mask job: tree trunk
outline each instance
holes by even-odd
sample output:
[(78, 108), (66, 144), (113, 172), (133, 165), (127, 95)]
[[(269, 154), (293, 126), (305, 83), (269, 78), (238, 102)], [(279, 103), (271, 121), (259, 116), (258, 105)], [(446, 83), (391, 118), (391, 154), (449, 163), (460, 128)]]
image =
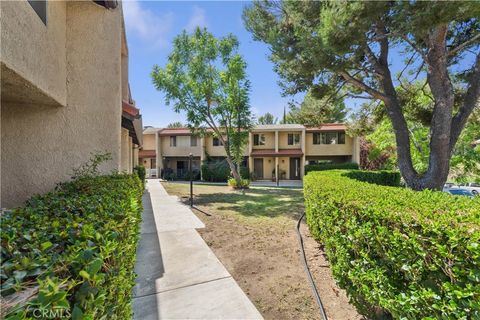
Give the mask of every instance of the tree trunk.
[(233, 178), (236, 180), (238, 185), (240, 185), (241, 181), (241, 177), (237, 168), (235, 165), (235, 164), (229, 155), (228, 154), (226, 159), (232, 173)]

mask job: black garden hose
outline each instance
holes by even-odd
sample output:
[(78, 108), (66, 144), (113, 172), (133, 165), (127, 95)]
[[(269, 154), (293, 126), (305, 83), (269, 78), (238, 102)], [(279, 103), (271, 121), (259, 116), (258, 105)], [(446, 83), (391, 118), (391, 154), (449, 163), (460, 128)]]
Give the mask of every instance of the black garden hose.
[(316, 286), (313, 279), (312, 275), (308, 266), (304, 248), (303, 240), (300, 231), (300, 225), (302, 220), (305, 215), (304, 211), (302, 215), (300, 218), (297, 223), (297, 227), (296, 229), (300, 247), (301, 250), (302, 260), (304, 266), (305, 272), (306, 270), (308, 280), (311, 287), (317, 303), (319, 307), (321, 316), (323, 320), (328, 320), (328, 319), (319, 294)]

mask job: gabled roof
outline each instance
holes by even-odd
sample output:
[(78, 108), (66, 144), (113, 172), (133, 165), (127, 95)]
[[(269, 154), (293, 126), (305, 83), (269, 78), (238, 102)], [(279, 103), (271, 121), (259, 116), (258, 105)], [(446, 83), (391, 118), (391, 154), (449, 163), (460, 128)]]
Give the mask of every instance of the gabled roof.
[(345, 131), (347, 127), (345, 124), (341, 123), (327, 123), (329, 124), (324, 124), (318, 127), (310, 127), (306, 128), (306, 131), (309, 132), (320, 132), (339, 131)]
[(302, 130), (306, 128), (303, 125), (299, 124), (273, 124), (269, 125), (257, 125), (252, 128), (253, 131), (267, 131), (286, 130)]
[(149, 127), (144, 127), (143, 133), (144, 135), (147, 134), (154, 134), (158, 132), (158, 131), (162, 129), (161, 128)]

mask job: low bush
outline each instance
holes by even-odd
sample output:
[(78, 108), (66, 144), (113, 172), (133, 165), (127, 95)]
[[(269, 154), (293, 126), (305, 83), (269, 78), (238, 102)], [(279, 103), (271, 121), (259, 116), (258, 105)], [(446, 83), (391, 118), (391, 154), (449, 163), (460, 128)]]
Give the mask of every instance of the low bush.
[(400, 172), (396, 171), (369, 171), (355, 170), (351, 170), (343, 174), (350, 178), (361, 181), (379, 185), (388, 186), (400, 186), (400, 181), (401, 177)]
[(190, 174), (192, 177), (192, 180), (200, 180), (200, 170), (196, 169), (193, 169), (191, 174), (190, 173), (190, 171), (186, 171), (181, 177), (176, 177), (179, 179), (189, 181), (190, 179)]
[(146, 174), (146, 170), (144, 166), (142, 165), (138, 165), (134, 167), (134, 173), (136, 173), (143, 185), (145, 184)]
[(345, 171), (310, 172), (304, 179), (304, 190), (307, 221), (313, 236), (324, 245), (334, 276), (341, 287), (345, 289), (359, 311), (372, 318), (381, 315), (401, 319), (480, 319), (480, 198), (473, 199), (455, 196), (441, 192), (427, 191), (417, 192), (404, 188), (380, 186), (351, 179), (345, 175)]
[(239, 184), (235, 178), (229, 178), (228, 181), (228, 185), (234, 189), (248, 189), (250, 184), (250, 181), (247, 179), (241, 179)]
[(336, 170), (338, 169), (353, 170), (359, 169), (358, 164), (354, 163), (349, 162), (345, 163), (325, 163), (313, 164), (305, 165), (305, 174), (306, 174), (313, 171)]
[[(227, 182), (231, 175), (231, 171), (229, 166), (226, 160), (212, 160), (210, 161), (204, 161), (201, 166), (202, 178), (204, 181), (213, 182)], [(250, 176), (247, 167), (240, 167), (240, 174), (243, 179), (249, 179)]]
[(2, 212), (1, 243), (2, 297), (11, 303), (2, 304), (2, 312), (6, 319), (32, 319), (34, 310), (46, 310), (58, 315), (59, 309), (64, 310), (63, 315), (70, 316), (74, 319), (125, 319), (131, 317), (131, 294), (135, 279), (134, 266), (142, 207), (141, 200), (143, 186), (137, 175), (114, 174), (108, 176), (80, 177), (73, 181), (58, 185), (55, 190), (44, 195), (32, 197), (24, 207)]

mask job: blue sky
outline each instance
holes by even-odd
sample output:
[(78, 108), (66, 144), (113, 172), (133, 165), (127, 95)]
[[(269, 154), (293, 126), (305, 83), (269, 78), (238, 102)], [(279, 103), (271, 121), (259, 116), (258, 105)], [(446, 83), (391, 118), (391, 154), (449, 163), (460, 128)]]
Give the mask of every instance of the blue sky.
[[(269, 49), (265, 44), (253, 41), (250, 33), (245, 29), (241, 18), (243, 7), (249, 3), (240, 1), (222, 2), (149, 1), (128, 1), (123, 2), (129, 52), (129, 76), (131, 89), (133, 97), (142, 112), (144, 125), (149, 125), (161, 127), (175, 121), (184, 121), (184, 115), (173, 112), (170, 107), (165, 105), (164, 95), (153, 87), (150, 75), (153, 65), (157, 64), (162, 67), (166, 64), (168, 56), (172, 49), (172, 39), (184, 29), (193, 30), (196, 26), (205, 27), (216, 36), (224, 36), (230, 33), (236, 34), (240, 42), (240, 52), (248, 63), (248, 73), (252, 88), (250, 98), (253, 112), (260, 115), (266, 112), (270, 112), (281, 117), (284, 109), (291, 97), (282, 97), (280, 87), (276, 84), (279, 78), (273, 70), (273, 65), (268, 59)], [(301, 95), (296, 98), (301, 100)]]
[[(304, 95), (298, 95), (294, 97), (282, 97), (280, 88), (278, 84), (279, 77), (273, 70), (273, 64), (268, 60), (269, 48), (264, 43), (253, 41), (251, 34), (245, 29), (241, 18), (243, 9), (249, 3), (242, 1), (148, 1), (126, 0), (123, 4), (129, 52), (129, 77), (132, 94), (143, 115), (143, 121), (144, 125), (163, 127), (172, 122), (177, 121), (185, 122), (185, 115), (173, 112), (165, 103), (163, 94), (154, 88), (150, 76), (153, 65), (165, 66), (168, 56), (172, 49), (172, 41), (182, 30), (193, 31), (197, 26), (206, 28), (216, 36), (220, 37), (232, 33), (237, 36), (240, 42), (240, 52), (247, 62), (248, 66), (247, 70), (251, 84), (251, 92), (250, 99), (253, 113), (258, 116), (268, 112), (272, 113), (280, 119), (286, 106), (290, 100), (294, 99), (299, 103)], [(405, 57), (399, 55), (400, 48), (393, 48), (390, 57), (392, 75), (403, 69)], [(474, 60), (474, 55), (467, 55), (460, 63), (461, 70), (471, 66)], [(350, 110), (354, 109), (366, 100), (350, 99), (345, 102)], [(424, 78), (425, 74), (421, 73), (419, 79)]]

